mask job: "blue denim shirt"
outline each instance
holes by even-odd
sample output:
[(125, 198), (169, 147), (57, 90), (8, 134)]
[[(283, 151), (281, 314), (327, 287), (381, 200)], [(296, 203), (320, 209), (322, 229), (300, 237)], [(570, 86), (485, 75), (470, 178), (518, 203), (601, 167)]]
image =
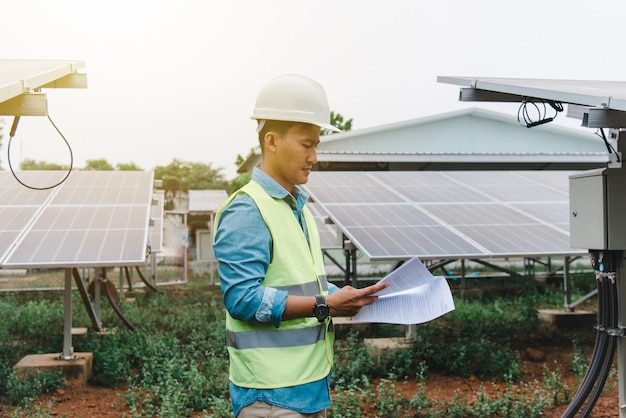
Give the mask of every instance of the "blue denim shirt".
[[(255, 203), (249, 196), (243, 194), (235, 197), (228, 207), (224, 209), (220, 217), (216, 232), (214, 247), (225, 307), (233, 318), (244, 321), (270, 322), (279, 328), (286, 305), (287, 292), (263, 286), (262, 282), (271, 260), (272, 237)], [(243, 407), (257, 401), (261, 401), (284, 408), (307, 414), (322, 410), (330, 406), (330, 373), (326, 378), (303, 385), (272, 389), (259, 389), (239, 387), (231, 382), (229, 388), (235, 417)], [(262, 170), (255, 168), (251, 177), (258, 183), (272, 196), (283, 199), (289, 204), (308, 239), (308, 235), (302, 212), (309, 196), (297, 186), (293, 196)], [(337, 291), (337, 287), (329, 283), (329, 292)], [(276, 367), (284, 367), (277, 362)]]

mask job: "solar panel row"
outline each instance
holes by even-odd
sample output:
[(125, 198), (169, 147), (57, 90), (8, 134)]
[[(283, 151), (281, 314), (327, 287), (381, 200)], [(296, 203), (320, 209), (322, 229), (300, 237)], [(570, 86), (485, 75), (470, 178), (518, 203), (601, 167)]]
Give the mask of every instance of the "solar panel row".
[(372, 260), (401, 260), (416, 256), (422, 259), (576, 255), (584, 252), (569, 247), (568, 178), (571, 172), (559, 171), (455, 171), (438, 172), (428, 171), (408, 172), (313, 172), (304, 187), (314, 201), (352, 242)]

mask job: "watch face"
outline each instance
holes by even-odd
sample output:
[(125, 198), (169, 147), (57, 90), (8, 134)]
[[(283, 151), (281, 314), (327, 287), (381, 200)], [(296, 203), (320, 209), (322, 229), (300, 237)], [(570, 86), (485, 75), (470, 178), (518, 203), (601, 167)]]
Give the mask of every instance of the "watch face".
[(318, 320), (323, 321), (329, 314), (329, 309), (327, 305), (316, 305), (314, 311), (315, 316)]

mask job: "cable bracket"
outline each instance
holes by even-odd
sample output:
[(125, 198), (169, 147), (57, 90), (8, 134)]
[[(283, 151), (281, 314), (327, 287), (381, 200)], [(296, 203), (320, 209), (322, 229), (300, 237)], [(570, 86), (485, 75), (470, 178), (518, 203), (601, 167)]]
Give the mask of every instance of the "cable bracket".
[(595, 324), (594, 329), (599, 332), (604, 332), (608, 335), (614, 337), (624, 337), (626, 334), (624, 329), (622, 328), (608, 328), (601, 325), (596, 325)]

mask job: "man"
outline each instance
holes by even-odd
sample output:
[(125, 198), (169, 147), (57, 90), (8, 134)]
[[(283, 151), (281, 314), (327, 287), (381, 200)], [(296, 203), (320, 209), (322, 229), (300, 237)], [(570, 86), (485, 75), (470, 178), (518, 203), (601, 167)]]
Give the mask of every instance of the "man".
[(251, 182), (228, 198), (216, 215), (214, 246), (226, 312), (227, 344), (230, 361), (230, 393), (235, 416), (239, 418), (264, 417), (325, 417), (330, 403), (330, 372), (333, 360), (333, 343), (332, 316), (351, 316), (377, 299), (371, 295), (386, 285), (382, 284), (359, 289), (346, 286), (340, 289), (327, 282), (317, 228), (311, 214), (305, 206), (308, 197), (299, 185), (307, 182), (312, 166), (317, 161), (316, 148), (319, 143), (320, 128), (338, 131), (330, 122), (330, 112), (325, 92), (319, 84), (305, 76), (289, 74), (272, 79), (259, 92), (252, 118), (258, 121), (257, 131), (262, 155), (261, 167), (254, 169)]

